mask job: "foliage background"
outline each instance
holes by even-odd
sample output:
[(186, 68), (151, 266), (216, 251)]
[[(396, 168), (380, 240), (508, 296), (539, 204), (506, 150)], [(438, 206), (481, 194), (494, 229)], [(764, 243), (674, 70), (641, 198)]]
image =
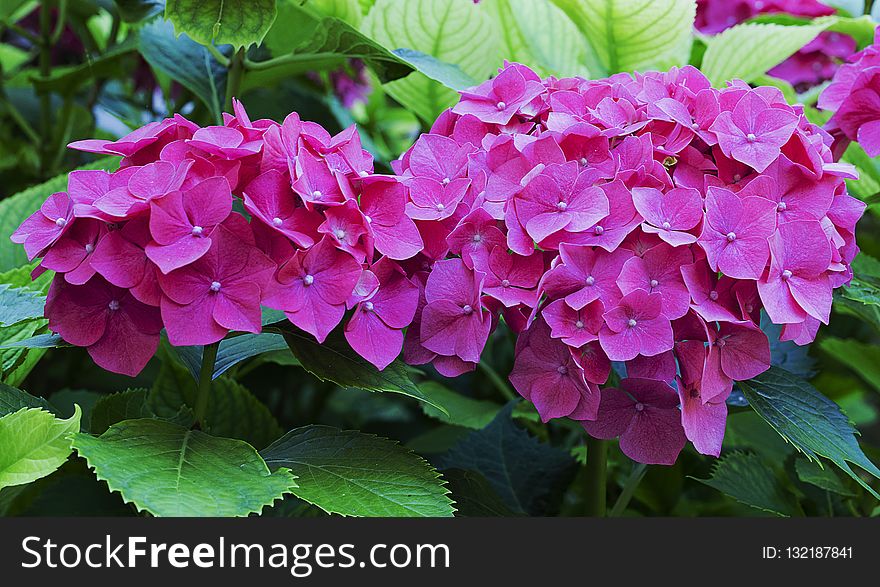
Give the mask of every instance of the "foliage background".
[[(65, 172), (82, 167), (113, 169), (117, 162), (66, 150), (68, 142), (91, 137), (114, 139), (146, 123), (180, 112), (199, 124), (216, 124), (233, 95), (243, 100), (251, 117), (281, 119), (293, 110), (335, 132), (355, 123), (382, 170), (457, 99), (455, 90), (489, 78), (506, 59), (526, 63), (543, 75), (592, 76), (694, 63), (717, 85), (732, 77), (778, 86), (819, 124), (828, 116), (814, 108), (818, 90), (802, 93), (765, 73), (826, 29), (851, 34), (862, 47), (871, 43), (875, 24), (863, 2), (838, 2), (839, 16), (810, 21), (777, 15), (708, 38), (693, 31), (695, 3), (690, 0), (459, 0), (197, 0), (1, 0), (0, 11), (0, 291), (4, 301), (0, 345), (46, 335), (46, 322), (35, 315), (15, 320), (6, 312), (37, 306), (49, 283), (44, 276), (31, 285), (26, 257), (7, 237), (50, 193), (66, 188)], [(276, 516), (347, 515), (452, 515), (485, 515), (583, 515), (588, 472), (583, 430), (567, 421), (542, 424), (530, 404), (517, 401), (505, 378), (512, 363), (512, 336), (502, 328), (493, 334), (478, 371), (449, 381), (432, 372), (399, 374), (407, 383), (353, 386), (305, 359), (319, 352), (303, 343), (291, 353), (279, 334), (237, 337), (226, 342), (220, 353), (229, 365), (216, 381), (207, 431), (189, 433), (206, 468), (180, 500), (156, 490), (134, 475), (152, 456), (127, 445), (132, 433), (154, 435), (154, 456), (177, 447), (194, 400), (200, 350), (165, 347), (135, 381), (100, 370), (81, 349), (0, 347), (0, 512), (4, 515), (222, 515), (255, 512)], [(849, 189), (870, 205), (858, 231), (862, 250), (853, 285), (836, 298), (832, 323), (809, 348), (775, 344), (773, 362), (795, 376), (750, 382), (734, 393), (722, 459), (717, 461), (686, 450), (674, 467), (636, 466), (611, 445), (607, 489), (611, 515), (878, 516), (880, 507), (868, 488), (880, 483), (859, 467), (849, 476), (838, 465), (880, 460), (880, 250), (877, 234), (880, 164), (853, 145), (844, 157), (863, 174)], [(23, 471), (15, 450), (33, 450), (55, 464), (44, 471)], [(338, 89), (341, 75), (370, 89), (353, 103)], [(775, 420), (754, 401), (770, 394), (770, 403), (795, 415)], [(230, 459), (256, 470), (255, 476), (228, 476)], [(248, 496), (246, 503), (215, 488), (226, 483)], [(861, 434), (856, 445), (850, 421)]]

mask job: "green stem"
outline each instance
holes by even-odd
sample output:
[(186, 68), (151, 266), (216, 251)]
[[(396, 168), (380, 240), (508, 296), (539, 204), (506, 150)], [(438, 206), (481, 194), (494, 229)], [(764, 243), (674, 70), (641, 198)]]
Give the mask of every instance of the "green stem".
[[(40, 93), (42, 147), (41, 152), (41, 175), (45, 178), (49, 176), (49, 167), (52, 155), (52, 126), (51, 95), (47, 90)], [(52, 45), (51, 40), (53, 32), (51, 26), (51, 2), (47, 1), (42, 3), (40, 11), (40, 37), (39, 70), (42, 78), (48, 78), (51, 74), (51, 53)]]
[(55, 28), (51, 34), (50, 41), (52, 45), (56, 44), (63, 32), (67, 16), (67, 0), (59, 0), (58, 16)]
[(206, 414), (208, 402), (210, 395), (213, 378), (214, 367), (220, 343), (217, 342), (203, 347), (202, 362), (200, 373), (198, 389), (198, 393), (194, 410), (195, 423), (202, 425)]
[(234, 54), (229, 65), (225, 102), (227, 111), (232, 109), (232, 99), (238, 97), (244, 72), (244, 50), (243, 48)]
[(486, 374), (495, 387), (507, 401), (514, 400), (516, 396), (507, 383), (488, 363), (482, 361), (478, 363), (478, 367)]
[(585, 514), (590, 517), (604, 517), (606, 513), (606, 480), (607, 458), (607, 441), (597, 439), (587, 436), (587, 485)]
[(632, 471), (624, 486), (622, 491), (608, 515), (610, 517), (619, 517), (624, 512), (630, 501), (636, 489), (643, 478), (647, 470), (647, 464), (639, 463), (634, 466)]

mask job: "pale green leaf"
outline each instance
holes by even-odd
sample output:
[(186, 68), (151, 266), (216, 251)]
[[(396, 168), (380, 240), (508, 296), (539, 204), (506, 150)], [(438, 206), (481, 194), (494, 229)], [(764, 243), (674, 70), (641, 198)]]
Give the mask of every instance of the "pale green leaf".
[(296, 496), (328, 512), (349, 516), (386, 517), (444, 517), (453, 515), (452, 503), (447, 496), (448, 492), (438, 473), (423, 459), (391, 440), (355, 431), (343, 431), (332, 427), (312, 425), (289, 432), (261, 453), (270, 468), (286, 467), (297, 476), (298, 487), (292, 490)]
[(740, 502), (755, 508), (781, 516), (792, 516), (799, 512), (791, 494), (783, 488), (774, 471), (761, 457), (752, 453), (734, 452), (721, 458), (715, 465), (710, 479), (697, 479), (697, 480), (726, 494)]
[(729, 80), (740, 79), (746, 82), (752, 82), (799, 50), (832, 24), (832, 20), (817, 20), (815, 24), (800, 26), (786, 26), (778, 24), (764, 24), (746, 23), (737, 25), (707, 39), (707, 48), (702, 61), (702, 71), (715, 86), (721, 87)]
[(855, 430), (838, 405), (820, 393), (809, 383), (777, 367), (771, 367), (768, 371), (750, 380), (739, 382), (744, 395), (756, 412), (770, 424), (779, 434), (807, 457), (818, 462), (820, 456), (830, 460), (880, 500), (880, 495), (852, 470), (850, 463), (857, 465), (875, 477), (880, 478), (880, 470), (864, 454), (858, 443)]
[[(443, 62), (457, 65), (464, 73), (479, 82), (493, 74), (502, 61), (495, 24), (485, 8), (468, 0), (377, 0), (360, 27), (369, 36), (390, 50), (405, 48), (415, 50), (434, 57)], [(385, 88), (390, 95), (429, 124), (445, 109), (453, 105), (459, 98), (454, 91), (416, 71), (403, 79), (386, 84)]]
[(473, 399), (451, 390), (436, 382), (428, 381), (419, 385), (420, 389), (428, 396), (442, 404), (448, 412), (448, 415), (427, 404), (422, 404), (422, 408), (425, 414), (446, 423), (473, 429), (482, 429), (492, 421), (502, 407), (494, 402)]
[(0, 326), (11, 326), (24, 321), (43, 318), (43, 309), (46, 297), (29, 288), (14, 288), (7, 284), (0, 282)]
[(77, 405), (72, 417), (66, 420), (60, 420), (49, 412), (38, 408), (23, 408), (0, 418), (0, 488), (29, 483), (52, 473), (65, 462), (71, 453), (71, 443), (68, 436), (80, 430), (81, 411)]
[(98, 479), (106, 481), (111, 491), (118, 491), (125, 501), (156, 516), (187, 517), (214, 517), (245, 516), (258, 512), (295, 488), (294, 478), (286, 468), (270, 472), (266, 464), (253, 447), (242, 441), (215, 437), (168, 422), (152, 419), (139, 419), (121, 422), (112, 426), (99, 437), (79, 433), (73, 437), (73, 446), (95, 472)]
[(173, 23), (177, 34), (185, 33), (194, 40), (204, 45), (233, 45), (236, 49), (254, 44), (260, 44), (276, 18), (276, 0), (166, 0), (165, 17)]
[(592, 72), (594, 77), (619, 72), (643, 71), (647, 69), (665, 69), (672, 65), (683, 65), (689, 56), (696, 9), (696, 0), (553, 0), (583, 32), (604, 71)]

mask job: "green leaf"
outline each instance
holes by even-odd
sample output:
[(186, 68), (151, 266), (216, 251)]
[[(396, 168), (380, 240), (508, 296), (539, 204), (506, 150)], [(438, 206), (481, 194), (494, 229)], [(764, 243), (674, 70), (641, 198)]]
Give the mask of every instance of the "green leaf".
[(415, 69), (433, 80), (438, 82), (451, 89), (459, 91), (476, 85), (476, 80), (464, 73), (459, 66), (441, 61), (434, 57), (412, 49), (400, 48), (391, 52), (411, 65)]
[(304, 6), (322, 15), (336, 17), (356, 27), (360, 24), (364, 13), (359, 0), (310, 0)]
[(447, 496), (448, 492), (438, 473), (423, 459), (391, 440), (355, 431), (344, 431), (326, 426), (311, 425), (289, 432), (261, 453), (267, 464), (274, 469), (280, 467), (288, 468), (298, 477), (298, 487), (292, 490), (296, 496), (317, 506), (327, 512), (349, 516), (388, 517), (447, 517), (453, 514), (452, 502)]
[(782, 325), (772, 323), (765, 313), (761, 313), (760, 328), (768, 336), (771, 355), (771, 365), (779, 367), (804, 378), (809, 378), (815, 375), (816, 361), (809, 355), (810, 345), (799, 345), (791, 341), (781, 341), (780, 337), (782, 330)]
[(456, 517), (508, 517), (516, 515), (507, 506), (484, 476), (478, 472), (458, 469), (446, 469), (443, 473), (456, 506)]
[(798, 477), (801, 481), (831, 492), (846, 496), (855, 496), (855, 493), (846, 487), (836, 473), (830, 468), (822, 467), (819, 463), (813, 462), (805, 458), (801, 457), (795, 460), (795, 469)]
[(125, 391), (103, 396), (96, 402), (91, 411), (89, 430), (91, 434), (98, 435), (103, 434), (110, 426), (126, 420), (146, 418), (154, 416), (147, 405), (148, 390), (144, 389), (130, 389)]
[(880, 495), (852, 470), (849, 463), (857, 465), (875, 477), (880, 478), (880, 471), (863, 453), (856, 438), (856, 431), (837, 405), (820, 393), (809, 383), (777, 367), (772, 367), (767, 371), (753, 379), (739, 383), (744, 395), (756, 412), (770, 424), (779, 434), (807, 457), (818, 462), (820, 456), (830, 460), (880, 500)]
[[(214, 381), (202, 425), (204, 430), (210, 434), (243, 440), (259, 448), (265, 447), (282, 435), (283, 431), (268, 408), (243, 386), (231, 379), (221, 378)], [(183, 405), (194, 410), (197, 396), (197, 387), (185, 368), (166, 357), (163, 361), (161, 369), (148, 398), (148, 407), (159, 417), (169, 419), (177, 418)]]
[(690, 53), (696, 6), (695, 0), (552, 0), (555, 4), (565, 12), (584, 34), (604, 71), (593, 71), (594, 78), (606, 74), (649, 69), (665, 69), (672, 65), (684, 65)]
[(81, 411), (77, 405), (73, 416), (66, 420), (60, 420), (47, 411), (35, 408), (23, 408), (0, 418), (0, 488), (29, 483), (52, 473), (66, 461), (71, 452), (70, 434), (80, 430)]
[(707, 48), (703, 58), (701, 69), (713, 84), (720, 87), (727, 81), (737, 78), (750, 83), (792, 55), (812, 40), (832, 24), (833, 20), (817, 19), (816, 24), (801, 26), (787, 26), (776, 24), (757, 24), (745, 23), (734, 26), (706, 40)]
[(473, 429), (481, 429), (490, 424), (502, 407), (494, 402), (477, 400), (467, 397), (449, 389), (436, 382), (429, 381), (419, 384), (420, 389), (428, 396), (441, 403), (448, 412), (448, 415), (427, 404), (422, 404), (423, 413), (446, 423)]
[(116, 6), (123, 21), (130, 23), (136, 23), (144, 21), (163, 13), (165, 8), (165, 0), (115, 0)]
[[(443, 62), (457, 65), (465, 74), (479, 82), (488, 78), (501, 63), (501, 58), (495, 24), (485, 8), (468, 0), (377, 0), (360, 27), (368, 35), (390, 50), (403, 48), (415, 50), (431, 56)], [(386, 84), (385, 89), (396, 100), (428, 123), (432, 122), (443, 110), (453, 105), (459, 98), (454, 91), (416, 71), (403, 79)]]
[(11, 326), (27, 320), (42, 318), (46, 297), (28, 288), (13, 288), (4, 283), (0, 283), (0, 326)]
[(237, 49), (255, 44), (260, 44), (276, 18), (276, 0), (166, 0), (165, 18), (172, 22), (177, 33), (185, 33), (194, 40), (204, 45), (221, 45), (230, 44)]
[(550, 0), (489, 0), (484, 3), (495, 19), (501, 43), (501, 53), (506, 59), (529, 65), (541, 75), (573, 76), (578, 75), (588, 77), (591, 69), (604, 69), (596, 63), (596, 57), (582, 33), (567, 15)]
[(58, 334), (40, 334), (29, 338), (7, 343), (0, 345), (0, 349), (17, 348), (40, 349), (59, 348), (67, 345)]
[(55, 411), (44, 398), (31, 395), (14, 387), (0, 383), (0, 416), (4, 416), (18, 411), (23, 408), (39, 408), (51, 412)]
[(195, 94), (208, 108), (214, 115), (216, 120), (222, 120), (221, 116), (226, 87), (227, 69), (218, 62), (207, 49), (185, 35), (175, 36), (172, 24), (159, 18), (141, 28), (139, 36), (139, 49), (144, 58), (152, 67), (173, 79)]
[(752, 453), (734, 452), (719, 459), (713, 469), (712, 476), (708, 479), (695, 479), (702, 483), (714, 488), (744, 504), (780, 516), (791, 516), (799, 513), (792, 497), (782, 486), (772, 468), (759, 456)]
[(826, 337), (821, 340), (819, 347), (833, 357), (859, 374), (865, 381), (873, 386), (876, 390), (880, 392), (880, 349), (876, 345), (868, 344), (852, 339), (843, 339), (832, 337)]
[(124, 60), (135, 52), (137, 48), (136, 36), (132, 35), (118, 45), (104, 53), (97, 55), (93, 60), (87, 54), (86, 62), (80, 65), (69, 67), (55, 67), (49, 77), (32, 76), (31, 80), (34, 86), (38, 91), (49, 92), (56, 92), (63, 95), (69, 95), (73, 94), (86, 84), (94, 84), (97, 80), (120, 76), (125, 73)]
[(84, 433), (73, 436), (73, 446), (95, 472), (98, 479), (106, 481), (111, 491), (118, 491), (125, 501), (156, 516), (196, 516), (200, 517), (243, 516), (258, 512), (295, 488), (294, 478), (286, 468), (271, 472), (254, 448), (242, 441), (215, 437), (168, 422), (152, 419), (140, 419), (121, 422), (112, 426), (98, 438)]
[[(0, 272), (5, 272), (28, 264), (28, 260), (22, 246), (11, 242), (10, 237), (20, 224), (39, 208), (50, 194), (66, 190), (68, 173), (57, 176), (41, 184), (36, 185), (0, 201)], [(117, 168), (119, 159), (115, 157), (106, 157), (98, 160), (79, 169), (103, 169), (108, 170)]]
[[(220, 343), (213, 373), (213, 379), (217, 378), (234, 366), (241, 362), (264, 353), (289, 349), (282, 335), (271, 333), (262, 333), (260, 334), (245, 334), (225, 339)], [(175, 351), (190, 372), (194, 379), (199, 380), (203, 348), (198, 346), (191, 347), (176, 347)]]
[(284, 336), (289, 347), (304, 369), (322, 381), (330, 381), (344, 387), (352, 387), (375, 392), (386, 392), (397, 393), (408, 396), (429, 404), (442, 412), (447, 412), (444, 406), (424, 393), (410, 380), (408, 368), (398, 359), (381, 371), (361, 357), (350, 348), (339, 329), (330, 334), (324, 343), (320, 344), (310, 335), (289, 326), (285, 326)]
[(454, 468), (479, 472), (486, 478), (507, 506), (516, 513), (527, 513), (533, 515), (543, 515), (559, 497), (572, 478), (575, 462), (567, 452), (540, 442), (515, 425), (511, 418), (512, 405), (508, 404), (495, 418), (491, 424), (481, 430), (472, 432), (448, 452), (435, 461), (440, 469)]

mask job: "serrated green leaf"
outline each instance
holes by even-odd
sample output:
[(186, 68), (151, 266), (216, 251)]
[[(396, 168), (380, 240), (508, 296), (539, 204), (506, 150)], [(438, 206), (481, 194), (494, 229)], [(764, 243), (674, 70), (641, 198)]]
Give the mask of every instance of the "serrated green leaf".
[(830, 460), (880, 500), (880, 495), (852, 470), (849, 463), (857, 465), (875, 477), (880, 478), (880, 470), (865, 456), (856, 439), (856, 431), (836, 403), (828, 399), (807, 382), (777, 367), (771, 367), (768, 371), (751, 380), (738, 382), (750, 405), (784, 438), (810, 459), (818, 462), (820, 456)]
[(399, 393), (429, 404), (446, 413), (445, 407), (439, 402), (423, 393), (410, 379), (407, 368), (400, 360), (396, 360), (381, 371), (360, 356), (351, 349), (338, 329), (329, 335), (325, 342), (320, 344), (308, 334), (287, 325), (284, 331), (284, 336), (291, 350), (305, 370), (323, 381), (330, 381), (344, 387), (353, 387), (369, 391)]
[(177, 33), (185, 33), (194, 40), (204, 45), (231, 45), (237, 49), (255, 44), (260, 44), (276, 18), (276, 0), (166, 0), (165, 18), (172, 22)]
[(456, 469), (445, 469), (443, 475), (448, 483), (448, 487), (455, 502), (456, 510), (456, 517), (508, 517), (516, 515), (507, 506), (483, 475), (475, 471)]
[(752, 453), (734, 452), (721, 458), (714, 466), (712, 476), (708, 479), (695, 479), (720, 491), (742, 503), (758, 509), (784, 517), (798, 514), (797, 507), (792, 497), (782, 486), (773, 470), (761, 457)]
[(491, 424), (481, 430), (472, 432), (448, 452), (435, 461), (441, 470), (451, 468), (477, 471), (485, 477), (510, 509), (517, 513), (527, 513), (533, 515), (544, 515), (571, 480), (575, 463), (567, 452), (540, 442), (515, 425), (511, 418), (512, 405), (508, 404), (495, 418)]
[(271, 468), (286, 467), (298, 477), (298, 487), (292, 491), (298, 497), (328, 512), (349, 516), (388, 517), (445, 517), (453, 515), (452, 503), (438, 473), (423, 459), (391, 440), (355, 431), (343, 431), (332, 427), (311, 425), (290, 432), (260, 453)]
[(761, 24), (745, 23), (734, 26), (706, 40), (707, 48), (702, 61), (702, 71), (715, 86), (722, 86), (731, 79), (741, 79), (747, 82), (752, 82), (799, 50), (831, 25), (834, 21), (817, 19), (816, 24), (801, 26), (787, 26), (776, 24)]
[(29, 288), (14, 288), (7, 284), (0, 282), (0, 326), (11, 326), (27, 320), (43, 318), (43, 309), (46, 297)]
[(830, 467), (823, 467), (818, 463), (814, 462), (802, 457), (795, 460), (795, 469), (798, 477), (801, 481), (831, 492), (846, 496), (853, 496), (856, 494), (846, 487), (836, 473)]
[(38, 408), (23, 408), (16, 412), (0, 417), (0, 488), (25, 484), (49, 475), (64, 463), (71, 453), (71, 444), (68, 435), (79, 431), (81, 412), (78, 405), (72, 417), (66, 420), (59, 420), (49, 412)]
[(4, 416), (18, 411), (23, 408), (34, 408), (43, 409), (50, 412), (56, 412), (46, 399), (29, 394), (26, 392), (6, 384), (0, 383), (0, 416)]
[(555, 4), (565, 12), (584, 34), (604, 71), (591, 72), (595, 77), (620, 72), (643, 71), (647, 69), (665, 69), (672, 65), (682, 65), (686, 62), (690, 52), (696, 8), (695, 0), (552, 0)]
[(490, 424), (502, 407), (494, 402), (478, 400), (473, 399), (451, 390), (436, 382), (429, 381), (419, 384), (420, 389), (428, 396), (441, 403), (448, 410), (448, 415), (427, 404), (422, 403), (422, 409), (425, 414), (446, 423), (473, 429), (481, 429)]
[(147, 405), (148, 390), (144, 389), (130, 389), (125, 391), (103, 396), (96, 402), (91, 411), (89, 432), (94, 435), (102, 435), (110, 426), (126, 420), (148, 418), (154, 415)]
[(244, 516), (258, 512), (295, 488), (294, 478), (286, 468), (270, 472), (266, 464), (253, 447), (242, 441), (215, 437), (168, 422), (152, 419), (139, 419), (116, 423), (98, 438), (84, 433), (73, 436), (73, 448), (87, 461), (99, 480), (106, 481), (111, 491), (118, 491), (125, 501), (156, 516), (175, 517), (188, 516), (201, 517)]
[[(468, 0), (377, 0), (360, 27), (366, 34), (390, 50), (405, 48), (422, 52), (443, 62), (457, 65), (464, 73), (479, 82), (488, 78), (501, 63), (501, 58), (495, 24), (485, 8)], [(458, 97), (454, 91), (416, 71), (403, 79), (386, 84), (384, 89), (395, 99), (428, 123), (432, 122), (440, 112), (454, 104)]]
[[(47, 197), (53, 193), (66, 190), (68, 173), (65, 173), (13, 195), (0, 201), (0, 272), (5, 272), (28, 264), (28, 260), (22, 246), (11, 242), (10, 237), (23, 221), (38, 209)], [(106, 157), (79, 169), (115, 169), (118, 165), (119, 158), (113, 157)]]

